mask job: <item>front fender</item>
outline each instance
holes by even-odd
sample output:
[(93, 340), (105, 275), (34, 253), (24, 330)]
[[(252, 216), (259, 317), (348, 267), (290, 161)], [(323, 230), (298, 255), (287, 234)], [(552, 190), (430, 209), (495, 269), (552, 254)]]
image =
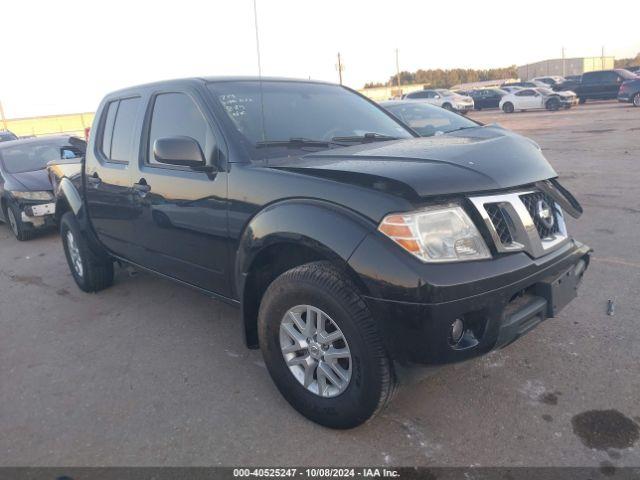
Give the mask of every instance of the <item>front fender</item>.
[(255, 215), (246, 227), (239, 241), (235, 266), (236, 291), (239, 297), (243, 295), (245, 282), (253, 262), (262, 250), (277, 243), (293, 243), (306, 246), (323, 253), (328, 257), (338, 257), (346, 263), (353, 252), (368, 233), (376, 228), (371, 221), (344, 207), (327, 202), (308, 199), (292, 199), (271, 204)]
[(56, 214), (57, 220), (59, 220), (57, 212), (66, 210), (61, 208), (65, 202), (71, 211), (78, 217), (80, 217), (82, 206), (82, 197), (74, 184), (66, 177), (61, 179), (58, 185), (56, 193)]

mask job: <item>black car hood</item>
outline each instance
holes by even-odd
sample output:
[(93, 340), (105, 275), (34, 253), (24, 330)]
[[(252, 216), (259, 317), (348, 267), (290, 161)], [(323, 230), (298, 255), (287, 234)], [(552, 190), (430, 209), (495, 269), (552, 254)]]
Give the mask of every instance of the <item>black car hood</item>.
[(15, 183), (21, 185), (24, 191), (42, 191), (53, 190), (46, 169), (42, 170), (8, 174)]
[(496, 126), (487, 126), (467, 129), (438, 136), (405, 140), (368, 143), (351, 147), (334, 149), (300, 156), (270, 160), (270, 168), (282, 168), (299, 173), (320, 176), (405, 194), (413, 193), (420, 197), (504, 189), (528, 184), (558, 176), (535, 143), (524, 137)]

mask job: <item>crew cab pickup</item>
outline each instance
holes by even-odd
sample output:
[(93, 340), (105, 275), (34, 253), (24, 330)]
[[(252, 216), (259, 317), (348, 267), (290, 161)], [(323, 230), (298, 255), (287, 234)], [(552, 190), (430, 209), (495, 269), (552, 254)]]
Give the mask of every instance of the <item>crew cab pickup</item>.
[(565, 188), (535, 143), (503, 128), (478, 124), (425, 139), (375, 103), (347, 88), (322, 82), (240, 77), (175, 80), (129, 88), (106, 95), (97, 111), (84, 162), (77, 170), (50, 167), (56, 189), (56, 214), (66, 258), (78, 287), (90, 293), (112, 285), (115, 261), (159, 274), (238, 307), (248, 348), (260, 348), (271, 377), (288, 402), (311, 420), (335, 428), (351, 428), (368, 420), (387, 403), (395, 389), (397, 365), (423, 364), (438, 365), (466, 360), (506, 346), (549, 317), (553, 317), (573, 299), (589, 263), (590, 249), (568, 235), (564, 214), (579, 216), (582, 208)]
[(637, 78), (634, 74), (624, 69), (615, 69), (611, 70), (606, 70), (587, 72), (583, 74), (579, 82), (566, 82), (555, 87), (554, 90), (572, 90), (578, 97), (579, 103), (584, 104), (588, 99), (595, 100), (616, 99), (620, 88), (623, 82)]

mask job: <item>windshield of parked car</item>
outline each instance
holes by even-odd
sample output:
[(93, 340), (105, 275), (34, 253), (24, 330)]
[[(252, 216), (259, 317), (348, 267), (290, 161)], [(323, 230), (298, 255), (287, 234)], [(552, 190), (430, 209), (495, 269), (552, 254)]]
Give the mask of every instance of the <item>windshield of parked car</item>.
[[(272, 151), (278, 148), (258, 148), (270, 144), (277, 147), (294, 140), (287, 148), (325, 148), (355, 143), (359, 137), (364, 141), (404, 138), (413, 138), (413, 134), (378, 106), (346, 88), (335, 85), (307, 82), (263, 81), (261, 89), (259, 81), (210, 82), (209, 88), (225, 109), (235, 128), (249, 144), (252, 156), (257, 159), (275, 155)], [(330, 142), (323, 147), (322, 142)]]
[(85, 142), (78, 140), (79, 145), (71, 145), (65, 140), (55, 140), (44, 142), (34, 142), (30, 141), (26, 143), (18, 142), (12, 142), (5, 147), (0, 148), (0, 162), (4, 171), (14, 174), (45, 169), (48, 162), (55, 160), (77, 158), (84, 156), (84, 151), (81, 144)]
[(403, 102), (401, 103), (382, 103), (381, 105), (402, 121), (424, 137), (432, 136), (466, 128), (479, 127), (478, 123), (445, 109), (421, 102)]
[(449, 96), (453, 96), (454, 94), (455, 93), (447, 89), (438, 89), (435, 91), (442, 96), (448, 97)]
[(545, 95), (549, 95), (555, 93), (551, 89), (543, 87), (539, 87), (534, 90), (536, 90), (541, 93)]

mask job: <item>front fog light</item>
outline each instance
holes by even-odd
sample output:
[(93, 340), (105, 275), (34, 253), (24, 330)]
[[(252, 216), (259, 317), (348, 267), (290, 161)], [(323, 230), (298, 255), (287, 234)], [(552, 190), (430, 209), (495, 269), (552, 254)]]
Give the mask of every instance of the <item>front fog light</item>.
[(393, 214), (384, 218), (378, 229), (407, 251), (419, 258), (424, 262), (445, 262), (486, 259), (491, 257), (488, 248), (474, 224), (462, 208), (457, 205), (450, 204), (430, 207), (423, 210), (402, 214)]
[(456, 345), (461, 339), (464, 333), (464, 324), (461, 319), (457, 319), (452, 322), (450, 330), (450, 340), (452, 345)]

